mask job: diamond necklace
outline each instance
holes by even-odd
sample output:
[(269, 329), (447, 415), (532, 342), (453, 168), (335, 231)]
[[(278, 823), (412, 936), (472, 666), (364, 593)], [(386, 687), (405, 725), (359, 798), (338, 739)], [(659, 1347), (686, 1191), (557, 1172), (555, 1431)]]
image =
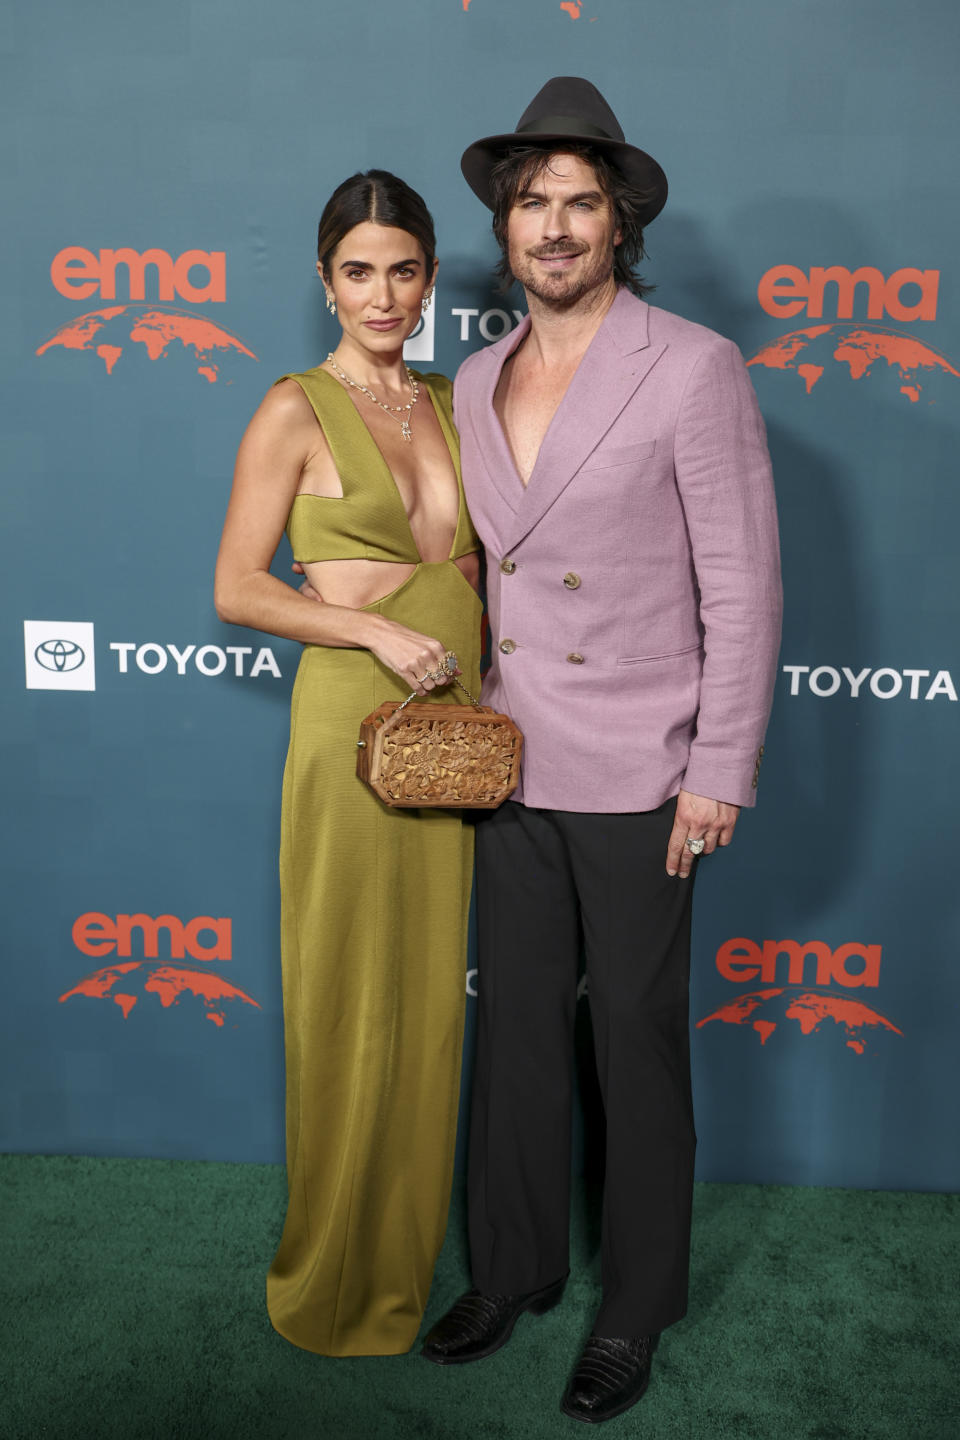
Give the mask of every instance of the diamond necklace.
[(390, 406), (378, 399), (372, 390), (349, 376), (335, 360), (334, 356), (331, 352), (327, 357), (327, 362), (338, 376), (348, 385), (364, 394), (376, 405), (400, 424), (402, 437), (404, 441), (412, 442), (413, 438), (411, 430), (412, 410), (419, 397), (420, 383), (413, 376), (408, 368), (404, 367), (406, 377), (412, 392), (412, 398), (407, 404), (395, 407)]

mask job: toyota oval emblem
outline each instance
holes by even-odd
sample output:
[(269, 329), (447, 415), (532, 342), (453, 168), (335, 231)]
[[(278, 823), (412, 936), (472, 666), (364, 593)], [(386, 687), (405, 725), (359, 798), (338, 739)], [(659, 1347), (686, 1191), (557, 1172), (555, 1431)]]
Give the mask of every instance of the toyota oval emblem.
[(62, 673), (77, 669), (85, 660), (85, 653), (81, 646), (70, 640), (50, 639), (37, 646), (34, 653), (37, 662), (43, 669)]

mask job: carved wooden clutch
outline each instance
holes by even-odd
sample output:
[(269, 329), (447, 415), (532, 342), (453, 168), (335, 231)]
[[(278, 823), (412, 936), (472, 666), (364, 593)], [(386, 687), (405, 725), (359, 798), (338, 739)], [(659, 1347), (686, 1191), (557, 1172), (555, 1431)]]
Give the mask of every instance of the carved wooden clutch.
[(384, 702), (361, 722), (356, 772), (389, 807), (469, 808), (495, 808), (508, 798), (518, 784), (523, 737), (516, 725), (507, 716), (480, 705), (396, 702)]

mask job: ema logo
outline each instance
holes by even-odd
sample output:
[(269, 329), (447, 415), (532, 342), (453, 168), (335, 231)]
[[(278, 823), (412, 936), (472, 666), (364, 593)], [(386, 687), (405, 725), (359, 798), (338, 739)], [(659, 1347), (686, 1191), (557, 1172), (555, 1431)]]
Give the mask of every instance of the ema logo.
[[(116, 658), (117, 674), (128, 675), (135, 670), (153, 677), (168, 670), (182, 678), (192, 672), (208, 679), (227, 673), (239, 678), (256, 678), (265, 674), (281, 680), (282, 674), (274, 652), (267, 646), (230, 645), (226, 646), (145, 642), (109, 642), (109, 649)], [(95, 690), (94, 624), (87, 622), (43, 622), (24, 620), (26, 683), (28, 689)]]
[(68, 246), (56, 254), (50, 268), (50, 278), (57, 292), (70, 300), (85, 300), (97, 293), (102, 300), (117, 300), (119, 285), (126, 303), (89, 311), (71, 320), (35, 351), (39, 357), (53, 349), (86, 352), (97, 355), (110, 376), (121, 361), (126, 365), (143, 355), (151, 361), (189, 361), (196, 373), (210, 383), (217, 382), (227, 361), (234, 365), (240, 356), (255, 360), (257, 355), (232, 334), (204, 316), (163, 303), (130, 303), (146, 301), (148, 289), (156, 288), (157, 302), (170, 302), (177, 298), (194, 305), (226, 302), (226, 252), (189, 250), (175, 258), (164, 250), (101, 249), (97, 254), (83, 247)]
[(746, 364), (767, 370), (794, 372), (802, 379), (807, 395), (827, 376), (827, 386), (835, 379), (859, 381), (868, 377), (871, 384), (893, 385), (912, 403), (918, 402), (925, 387), (936, 381), (935, 396), (947, 376), (960, 378), (960, 371), (944, 356), (925, 343), (887, 326), (866, 326), (852, 318), (857, 307), (865, 307), (867, 321), (877, 321), (887, 317), (901, 323), (936, 320), (940, 271), (904, 267), (886, 277), (877, 268), (812, 267), (808, 273), (792, 265), (777, 265), (764, 273), (757, 290), (758, 302), (767, 314), (784, 320), (805, 312), (809, 319), (821, 320), (827, 309), (836, 319), (791, 331), (759, 350)]
[(142, 956), (96, 970), (58, 998), (61, 1003), (78, 998), (112, 1002), (127, 1020), (141, 998), (148, 1007), (157, 1003), (166, 1011), (186, 1003), (186, 1009), (199, 1009), (205, 1018), (222, 1030), (226, 1022), (228, 1007), (232, 1016), (242, 1015), (241, 1004), (259, 1008), (259, 1003), (212, 970), (147, 962), (159, 959), (161, 934), (172, 961), (184, 959), (185, 953), (198, 962), (232, 961), (232, 921), (225, 917), (198, 916), (186, 923), (172, 915), (119, 914), (113, 918), (101, 912), (88, 912), (78, 917), (72, 928), (73, 944), (87, 957), (102, 957), (115, 952), (120, 957)]
[[(126, 274), (129, 299), (143, 301), (146, 297), (146, 278), (148, 265), (156, 271), (159, 301), (173, 301), (175, 296), (194, 304), (210, 301), (224, 302), (226, 298), (226, 252), (187, 251), (176, 260), (164, 250), (152, 249), (141, 254), (130, 249), (102, 249), (97, 256), (82, 247), (67, 247), (54, 257), (50, 272), (55, 289), (68, 299), (86, 299), (98, 291), (102, 299), (116, 299), (117, 268), (122, 266)], [(206, 284), (196, 285), (191, 282), (191, 276), (198, 268), (206, 272)]]
[(82, 690), (91, 691), (95, 688), (94, 628), (91, 622), (43, 622), (24, 620), (24, 635), (26, 689)]
[(765, 987), (742, 994), (696, 1023), (698, 1030), (715, 1021), (752, 1029), (764, 1047), (785, 1020), (797, 1025), (803, 1038), (820, 1032), (828, 1021), (844, 1039), (844, 1045), (858, 1055), (863, 1055), (874, 1038), (885, 1033), (903, 1034), (894, 1024), (864, 1002), (841, 992), (846, 990), (878, 986), (882, 953), (881, 946), (846, 943), (833, 952), (824, 942), (809, 941), (802, 945), (790, 940), (756, 942), (740, 937), (726, 941), (717, 952), (716, 967), (721, 976), (735, 985), (758, 981)]
[[(194, 960), (232, 960), (232, 926), (229, 918), (197, 917), (185, 924), (173, 915), (161, 915), (155, 919), (143, 914), (119, 915), (112, 919), (100, 912), (86, 912), (75, 921), (71, 932), (74, 945), (89, 957), (99, 958), (115, 951), (121, 957), (131, 957), (134, 931), (139, 930), (144, 957), (158, 958), (160, 931), (166, 931), (171, 958), (182, 959), (187, 951)], [(213, 935), (213, 942), (204, 943), (201, 937), (205, 934)]]
[[(886, 315), (899, 322), (908, 323), (919, 320), (931, 321), (936, 319), (940, 271), (902, 268), (885, 279), (880, 271), (871, 267), (861, 267), (853, 273), (840, 265), (827, 268), (813, 267), (807, 275), (795, 266), (775, 266), (760, 279), (757, 295), (762, 308), (774, 318), (790, 318), (805, 310), (809, 318), (822, 318), (829, 286), (836, 285), (836, 319), (852, 319), (857, 286), (865, 286), (867, 295), (867, 319), (878, 320)], [(912, 304), (903, 302), (904, 289), (909, 293), (919, 291), (919, 298)]]

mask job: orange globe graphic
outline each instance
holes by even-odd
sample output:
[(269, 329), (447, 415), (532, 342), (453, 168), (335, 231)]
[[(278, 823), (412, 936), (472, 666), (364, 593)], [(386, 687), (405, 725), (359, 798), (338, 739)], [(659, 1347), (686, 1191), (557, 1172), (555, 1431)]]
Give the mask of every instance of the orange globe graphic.
[(236, 337), (204, 316), (159, 305), (121, 304), (81, 315), (62, 327), (35, 352), (39, 357), (57, 346), (70, 351), (86, 352), (96, 357), (110, 376), (123, 363), (124, 357), (132, 352), (146, 355), (152, 361), (187, 361), (206, 382), (214, 383), (220, 378), (225, 364), (243, 363), (243, 356), (256, 362), (257, 356)]
[(714, 1021), (751, 1028), (759, 1037), (763, 1046), (784, 1022), (797, 1025), (804, 1038), (819, 1032), (826, 1024), (833, 1024), (847, 1047), (859, 1055), (866, 1053), (874, 1037), (885, 1032), (902, 1035), (901, 1031), (887, 1019), (863, 1003), (836, 992), (807, 990), (800, 987), (776, 987), (743, 994), (698, 1022), (698, 1029)]
[(835, 322), (811, 326), (783, 335), (757, 352), (747, 363), (749, 367), (759, 366), (767, 370), (796, 373), (809, 395), (823, 378), (832, 374), (854, 381), (882, 380), (910, 402), (917, 403), (930, 382), (948, 377), (960, 378), (960, 372), (946, 357), (911, 336), (893, 330), (851, 322)]
[(260, 1008), (257, 1002), (212, 971), (163, 964), (157, 965), (142, 961), (130, 961), (102, 968), (81, 980), (78, 985), (59, 997), (61, 1003), (79, 997), (110, 1002), (119, 1008), (126, 1020), (142, 998), (147, 1005), (158, 1004), (166, 1010), (185, 1004), (190, 1008), (200, 1007), (205, 1018), (221, 1029), (225, 1025), (229, 1006), (235, 1016), (243, 1005)]
[[(559, 0), (559, 8), (567, 14), (573, 20), (580, 18), (583, 8), (583, 0)], [(461, 0), (463, 12), (468, 12), (471, 6), (472, 0)]]

